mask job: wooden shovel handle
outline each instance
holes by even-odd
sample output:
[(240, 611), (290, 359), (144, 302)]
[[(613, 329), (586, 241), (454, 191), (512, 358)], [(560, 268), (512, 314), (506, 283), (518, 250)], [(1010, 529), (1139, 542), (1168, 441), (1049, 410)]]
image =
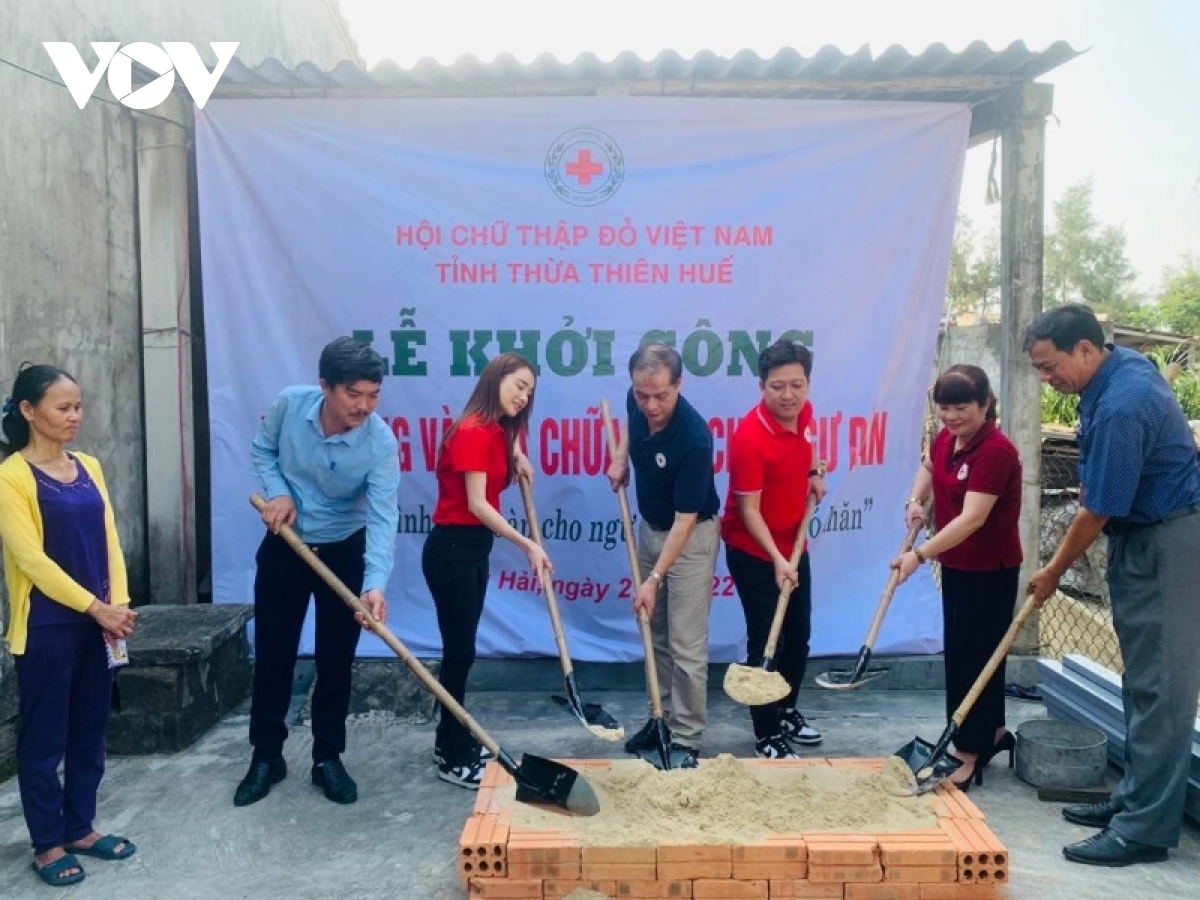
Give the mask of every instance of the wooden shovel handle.
[[(384, 624), (373, 617), (365, 605), (319, 558), (299, 537), (288, 524), (280, 524), (278, 531), (279, 535), (355, 613), (361, 614), (369, 626), (409, 668), (427, 690), (467, 729), (476, 740), (497, 756), (501, 753), (499, 746), (472, 717), (445, 689), (400, 640)], [(251, 504), (261, 513), (267, 502), (257, 493), (250, 497)]]
[[(644, 609), (639, 608), (637, 617), (644, 651), (647, 686), (653, 718), (661, 719), (663, 715), (649, 619)], [(622, 484), (617, 492), (632, 580), (631, 593), (635, 594), (642, 581), (638, 556), (632, 532), (632, 519), (626, 489)], [(600, 403), (603, 422), (610, 454), (615, 460), (618, 450), (618, 443), (610, 407), (607, 398), (602, 398)]]
[[(773, 658), (777, 647), (790, 596), (795, 586), (791, 581), (786, 581), (778, 597), (776, 608), (764, 650), (764, 657)], [(789, 559), (790, 566), (796, 569), (806, 547), (810, 524), (818, 504), (811, 493), (808, 497), (805, 514), (798, 531), (792, 554)]]
[[(564, 674), (569, 677), (573, 671), (573, 664), (570, 657), (551, 574), (543, 567), (540, 571), (541, 583), (544, 591), (555, 640)], [(535, 543), (544, 548), (543, 542), (530, 484), (527, 477), (521, 475), (519, 483), (531, 535)]]
[(952, 720), (960, 727), (984, 689), (1008, 653), (1016, 637), (1037, 605), (1035, 595), (1029, 595), (1009, 627), (1001, 641), (964, 699), (952, 715)]
[[(867, 635), (863, 645), (872, 650), (899, 581), (899, 569), (892, 569), (884, 590), (879, 601)], [(920, 523), (914, 523), (909, 529), (900, 547), (898, 555), (902, 555), (912, 549), (921, 527)]]

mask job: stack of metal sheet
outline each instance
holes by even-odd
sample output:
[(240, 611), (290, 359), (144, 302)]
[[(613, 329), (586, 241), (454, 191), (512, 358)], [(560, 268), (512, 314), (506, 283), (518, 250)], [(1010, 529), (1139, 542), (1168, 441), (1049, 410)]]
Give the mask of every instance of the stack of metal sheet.
[[(1103, 731), (1108, 739), (1108, 754), (1110, 761), (1119, 767), (1124, 765), (1126, 729), (1120, 676), (1082, 655), (1065, 655), (1061, 661), (1039, 660), (1040, 689), (1048, 712), (1055, 718), (1090, 725)], [(1185, 810), (1190, 819), (1200, 822), (1200, 719), (1196, 719), (1193, 733), (1192, 756)]]

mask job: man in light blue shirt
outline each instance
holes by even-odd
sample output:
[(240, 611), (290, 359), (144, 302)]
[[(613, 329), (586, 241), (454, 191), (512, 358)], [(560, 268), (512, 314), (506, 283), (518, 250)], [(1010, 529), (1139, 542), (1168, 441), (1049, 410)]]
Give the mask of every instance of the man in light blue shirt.
[(361, 631), (353, 613), (277, 533), (281, 524), (290, 524), (316, 554), (362, 600), (376, 620), (386, 621), (387, 608), (384, 592), (392, 567), (398, 520), (397, 494), (400, 477), (396, 438), (376, 411), (385, 367), (382, 359), (370, 346), (342, 336), (325, 347), (319, 361), (320, 385), (286, 387), (265, 416), (252, 443), (253, 467), (268, 501), (261, 516), (269, 530), (258, 551), (255, 585), (255, 672), (249, 734), (254, 751), (250, 769), (235, 792), (235, 807), (261, 801), (287, 773), (282, 752), (298, 647), (310, 595), (316, 600), (316, 678), (312, 698), (312, 781), (335, 803), (353, 803), (358, 789), (342, 763), (351, 686), (351, 669)]

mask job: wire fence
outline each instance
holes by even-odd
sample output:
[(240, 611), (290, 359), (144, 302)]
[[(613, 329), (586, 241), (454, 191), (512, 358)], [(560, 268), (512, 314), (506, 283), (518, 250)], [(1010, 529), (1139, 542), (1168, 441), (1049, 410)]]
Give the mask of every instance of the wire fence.
[[(1081, 654), (1118, 673), (1124, 670), (1112, 621), (1112, 613), (1107, 580), (1107, 538), (1101, 535), (1068, 571), (1062, 580), (1059, 593), (1048, 601), (1039, 618), (1039, 644), (1042, 657), (1059, 659), (1066, 654)], [(1043, 439), (1041, 472), (1042, 478), (1040, 537), (1040, 564), (1047, 563), (1061, 542), (1079, 507), (1078, 453), (1073, 439)]]

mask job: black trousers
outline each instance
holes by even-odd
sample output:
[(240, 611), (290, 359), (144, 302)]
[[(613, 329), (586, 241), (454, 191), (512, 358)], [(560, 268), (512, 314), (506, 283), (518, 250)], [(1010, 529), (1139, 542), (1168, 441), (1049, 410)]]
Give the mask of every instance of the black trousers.
[[(311, 703), (314, 764), (334, 759), (345, 751), (346, 719), (349, 708), (352, 666), (361, 631), (352, 611), (279, 536), (269, 532), (258, 549), (255, 583), (255, 667), (249, 735), (256, 761), (267, 761), (280, 757), (288, 732), (285, 721), (291, 698), (298, 648), (310, 595), (315, 599), (316, 627), (315, 665), (316, 677)], [(361, 594), (364, 575), (365, 530), (360, 530), (341, 542), (312, 546), (318, 557), (356, 594)]]
[[(941, 570), (947, 719), (951, 716), (969, 691), (1012, 622), (1019, 578), (1020, 567), (987, 571), (962, 571), (943, 566)], [(1005, 665), (1003, 661), (955, 735), (954, 743), (957, 749), (971, 753), (988, 752), (994, 744), (996, 731), (1005, 725)]]
[[(810, 557), (806, 550), (798, 565), (798, 585), (791, 593), (774, 659), (774, 668), (791, 686), (791, 692), (778, 703), (749, 707), (757, 740), (781, 734), (779, 710), (794, 708), (805, 672), (810, 647), (812, 602)], [(753, 667), (761, 665), (766, 642), (775, 613), (780, 592), (775, 580), (773, 564), (738, 549), (726, 546), (727, 566), (741, 600), (747, 628), (747, 665)]]
[[(422, 570), (434, 602), (443, 646), (443, 654), (439, 678), (441, 684), (457, 702), (464, 704), (468, 676), (475, 659), (476, 636), (483, 609), (489, 573), (488, 559), (494, 540), (494, 534), (485, 526), (435, 525), (425, 542), (422, 555)], [(466, 729), (451, 715), (442, 709), (434, 743), (451, 766), (468, 763), (476, 757), (477, 745)]]

